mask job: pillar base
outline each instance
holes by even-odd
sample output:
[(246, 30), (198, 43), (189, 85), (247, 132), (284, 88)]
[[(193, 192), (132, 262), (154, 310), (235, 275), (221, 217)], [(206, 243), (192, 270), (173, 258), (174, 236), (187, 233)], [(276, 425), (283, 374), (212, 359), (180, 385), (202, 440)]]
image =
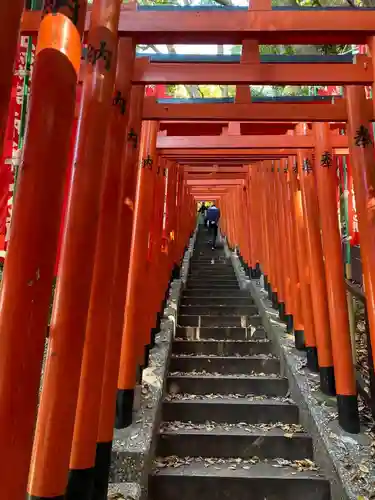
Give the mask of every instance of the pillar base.
[(315, 373), (319, 373), (319, 366), (318, 361), (317, 348), (315, 347), (306, 347), (307, 366), (309, 370)]
[(294, 330), (295, 344), (295, 348), (298, 350), (305, 350), (305, 349), (304, 330)]
[(285, 303), (283, 302), (279, 302), (278, 304), (279, 318), (281, 321), (286, 322), (285, 305)]
[(251, 274), (251, 278), (255, 280), (256, 280), (260, 279), (260, 275), (256, 268), (252, 268)]
[(96, 452), (96, 457), (94, 473), (94, 487), (92, 496), (91, 500), (106, 500), (108, 495), (108, 491), (109, 475), (111, 460), (112, 445), (112, 441), (108, 442), (103, 442), (97, 443)]
[(133, 409), (134, 395), (134, 389), (118, 389), (117, 393), (116, 406), (116, 411), (115, 428), (118, 429), (126, 428), (132, 424)]
[(262, 273), (261, 272), (260, 266), (259, 263), (256, 263), (256, 264), (253, 275), (253, 279), (260, 279)]
[(137, 365), (136, 372), (136, 384), (141, 385), (142, 383), (143, 370), (141, 366), (139, 365)]
[(267, 290), (268, 288), (268, 277), (267, 275), (263, 275), (264, 285), (264, 289)]
[(277, 292), (272, 292), (272, 299), (271, 297), (272, 304), (272, 308), (276, 310), (278, 310), (278, 299)]
[(289, 314), (287, 315), (286, 316), (286, 329), (288, 333), (292, 333), (293, 331), (293, 315)]
[(268, 294), (268, 298), (271, 302), (272, 298), (272, 287), (271, 283), (268, 282), (267, 292)]
[(94, 484), (94, 474), (96, 468), (92, 467), (88, 469), (71, 469), (69, 473), (67, 490), (64, 498), (67, 500), (91, 500), (93, 492)]
[(358, 408), (357, 396), (353, 395), (337, 395), (338, 417), (339, 424), (343, 430), (349, 433), (356, 434), (360, 433), (360, 424)]
[(172, 272), (172, 280), (179, 279), (180, 277), (180, 266), (178, 264), (174, 264), (174, 266)]
[(36, 496), (27, 494), (27, 500), (64, 500), (65, 498), (65, 496), (64, 495), (60, 496), (48, 497)]
[(155, 328), (151, 328), (150, 333), (150, 349), (151, 349), (155, 347), (156, 340), (156, 336), (158, 332), (159, 331)]
[(148, 368), (149, 364), (150, 352), (152, 348), (153, 347), (149, 344), (146, 344), (144, 348), (144, 359), (142, 369), (144, 369)]
[(335, 396), (336, 394), (335, 381), (334, 374), (334, 370), (333, 366), (328, 366), (330, 367), (320, 367), (320, 390), (326, 395), (331, 396)]

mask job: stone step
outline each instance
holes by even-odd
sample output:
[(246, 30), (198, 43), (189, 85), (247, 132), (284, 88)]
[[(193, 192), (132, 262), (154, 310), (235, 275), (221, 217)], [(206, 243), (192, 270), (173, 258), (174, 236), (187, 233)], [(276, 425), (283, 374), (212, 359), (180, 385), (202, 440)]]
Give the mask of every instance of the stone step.
[(236, 276), (234, 273), (230, 274), (226, 273), (210, 272), (205, 271), (205, 272), (194, 271), (194, 272), (189, 273), (188, 278), (190, 280), (196, 280), (198, 279), (202, 281), (208, 280), (211, 281), (235, 281), (237, 282)]
[(149, 500), (208, 500), (230, 500), (330, 500), (330, 485), (318, 472), (309, 470), (299, 472), (297, 468), (280, 465), (281, 460), (273, 462), (261, 462), (252, 464), (251, 460), (238, 463), (238, 459), (228, 463), (221, 463), (215, 464), (215, 460), (193, 459), (188, 458), (185, 465), (164, 467), (151, 474), (149, 480)]
[(246, 399), (235, 399), (227, 397), (219, 399), (181, 400), (164, 401), (162, 409), (162, 421), (191, 421), (197, 423), (202, 423), (213, 420), (224, 423), (237, 423), (242, 422), (256, 424), (262, 423), (266, 424), (280, 422), (291, 424), (297, 424), (299, 416), (298, 408), (296, 405), (269, 399), (258, 401), (250, 401)]
[(235, 273), (232, 264), (220, 263), (212, 262), (212, 260), (204, 263), (198, 263), (200, 264), (194, 263), (190, 264), (189, 269), (189, 273), (193, 274), (198, 273), (211, 273), (215, 275), (226, 274), (235, 275)]
[(205, 267), (197, 267), (189, 266), (189, 276), (207, 276), (205, 275), (212, 276), (226, 276), (232, 278), (236, 276), (236, 274), (232, 266), (226, 266), (213, 264), (209, 264)]
[(181, 339), (197, 340), (206, 339), (212, 339), (217, 341), (222, 340), (231, 340), (235, 341), (252, 339), (257, 337), (257, 332), (264, 334), (264, 331), (260, 325), (257, 329), (255, 326), (250, 328), (244, 327), (209, 327), (181, 326), (177, 326), (176, 333), (176, 338)]
[(234, 275), (235, 273), (234, 269), (231, 263), (223, 263), (221, 262), (217, 263), (213, 258), (209, 261), (204, 263), (193, 263), (189, 265), (189, 272), (194, 273), (204, 273), (223, 274), (227, 274)]
[(194, 341), (190, 340), (177, 340), (173, 342), (172, 348), (172, 352), (177, 355), (180, 354), (191, 354), (210, 355), (226, 356), (245, 355), (267, 354), (271, 353), (271, 342), (247, 341), (234, 341), (226, 340), (220, 341), (198, 340)]
[(263, 323), (260, 316), (249, 316), (251, 317), (245, 315), (241, 316), (229, 315), (225, 316), (211, 315), (186, 315), (180, 314), (178, 318), (178, 325), (181, 326), (210, 327), (221, 327), (225, 326), (234, 327), (240, 327), (245, 328), (249, 326), (259, 326)]
[(242, 297), (230, 297), (226, 296), (210, 297), (197, 297), (183, 296), (181, 299), (180, 304), (184, 306), (186, 305), (207, 306), (215, 306), (219, 305), (224, 306), (247, 306), (255, 304), (253, 300), (250, 296)]
[(225, 264), (233, 267), (232, 264), (231, 259), (223, 254), (213, 253), (211, 249), (209, 252), (210, 253), (193, 254), (192, 258), (190, 259), (190, 263), (193, 264), (207, 263), (208, 261), (210, 264), (213, 259), (215, 264), (220, 264), (224, 265)]
[(198, 316), (211, 315), (217, 316), (226, 315), (249, 316), (253, 316), (258, 314), (258, 308), (254, 305), (208, 305), (181, 305), (179, 309), (180, 314), (185, 315), (200, 315)]
[(226, 280), (228, 281), (216, 280), (218, 281), (212, 280), (191, 279), (187, 281), (187, 288), (192, 289), (210, 288), (231, 289), (239, 289), (239, 285), (237, 280)]
[(185, 289), (183, 292), (182, 299), (189, 297), (199, 297), (203, 295), (205, 297), (225, 297), (229, 295), (233, 298), (251, 298), (248, 291), (244, 290), (236, 289), (231, 289), (229, 292), (228, 289), (214, 288), (216, 289), (210, 288), (202, 288), (194, 290), (190, 289)]
[(193, 371), (200, 372), (204, 371), (209, 373), (232, 374), (248, 374), (255, 373), (276, 374), (280, 374), (280, 361), (275, 358), (268, 358), (264, 355), (244, 357), (228, 356), (183, 356), (180, 355), (176, 356), (172, 356), (170, 360), (169, 368), (171, 372), (179, 371), (182, 372), (191, 372)]
[(231, 375), (221, 375), (220, 377), (208, 374), (202, 375), (188, 374), (190, 375), (167, 376), (167, 391), (170, 395), (185, 394), (190, 394), (199, 396), (203, 396), (208, 394), (245, 396), (247, 395), (262, 396), (266, 394), (269, 398), (276, 397), (286, 397), (288, 390), (288, 382), (286, 378), (279, 378), (255, 375), (246, 377), (238, 377)]
[(267, 459), (282, 458), (288, 460), (313, 459), (313, 453), (312, 440), (307, 434), (302, 432), (294, 433), (289, 430), (276, 429), (271, 426), (270, 431), (254, 426), (233, 426), (211, 423), (202, 424), (196, 428), (190, 423), (172, 423), (161, 431), (156, 454), (160, 456), (169, 456), (174, 455), (182, 457), (186, 456), (197, 457), (217, 457), (228, 458), (235, 457), (246, 458), (255, 456), (262, 460)]

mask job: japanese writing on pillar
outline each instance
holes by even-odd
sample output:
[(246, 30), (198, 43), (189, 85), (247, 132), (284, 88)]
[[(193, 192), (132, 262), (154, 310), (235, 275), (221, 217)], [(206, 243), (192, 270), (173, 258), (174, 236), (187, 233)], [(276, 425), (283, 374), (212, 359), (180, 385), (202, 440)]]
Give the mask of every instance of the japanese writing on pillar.
[(136, 149), (138, 144), (138, 137), (133, 128), (131, 128), (128, 134), (128, 140), (133, 142), (133, 148)]
[(356, 146), (364, 148), (371, 144), (372, 144), (372, 139), (369, 131), (365, 126), (361, 125), (356, 132), (355, 138), (354, 138)]
[(142, 164), (143, 168), (146, 168), (152, 170), (153, 160), (150, 155), (146, 155), (148, 156), (146, 158), (142, 160)]
[(352, 216), (353, 214), (352, 221), (352, 234), (359, 233), (358, 217), (356, 207), (356, 203), (354, 189), (353, 185), (352, 184), (351, 190), (352, 208)]
[(95, 66), (98, 61), (102, 59), (105, 63), (105, 67), (106, 71), (110, 71), (112, 60), (112, 52), (107, 49), (107, 42), (101, 41), (98, 48), (94, 47), (92, 44), (88, 44), (87, 49), (86, 60), (94, 66)]
[[(15, 83), (16, 91), (14, 111), (11, 158), (12, 156), (12, 172), (16, 178), (18, 168), (20, 160), (20, 149), (22, 146), (22, 135), (21, 130), (24, 101), (25, 97), (29, 94), (30, 88), (29, 89), (31, 75), (35, 54), (35, 37), (21, 36), (20, 39), (19, 50), (15, 66)], [(8, 242), (10, 238), (10, 233), (13, 205), (13, 200), (15, 185), (15, 181), (9, 185), (9, 197), (7, 206), (6, 225), (6, 230), (5, 241)], [(28, 87), (25, 86), (28, 80)], [(32, 50), (29, 52), (29, 47)]]
[(298, 167), (296, 162), (294, 162), (293, 165), (293, 173), (297, 174), (298, 172)]
[(321, 166), (328, 168), (332, 165), (332, 156), (330, 152), (329, 151), (325, 151), (322, 155), (321, 157), (321, 161), (320, 162)]
[(65, 7), (67, 7), (69, 14), (67, 17), (72, 21), (74, 25), (77, 25), (79, 17), (80, 4), (80, 0), (45, 0), (44, 8), (43, 11), (43, 15), (51, 14), (55, 14), (62, 10)]
[(117, 91), (113, 99), (113, 104), (114, 106), (118, 106), (122, 115), (125, 115), (126, 107), (126, 101), (122, 96), (122, 95), (121, 91)]
[(310, 161), (308, 160), (310, 159), (305, 158), (303, 162), (303, 167), (302, 167), (304, 172), (308, 174), (312, 172), (312, 166)]

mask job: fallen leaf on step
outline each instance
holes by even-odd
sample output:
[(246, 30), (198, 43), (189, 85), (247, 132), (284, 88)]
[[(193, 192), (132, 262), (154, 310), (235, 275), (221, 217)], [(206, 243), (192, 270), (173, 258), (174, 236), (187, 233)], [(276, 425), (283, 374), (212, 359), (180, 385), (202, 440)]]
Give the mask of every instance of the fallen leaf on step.
[(360, 464), (359, 469), (362, 471), (360, 472), (366, 473), (366, 474), (370, 472), (368, 467), (366, 465), (362, 464)]

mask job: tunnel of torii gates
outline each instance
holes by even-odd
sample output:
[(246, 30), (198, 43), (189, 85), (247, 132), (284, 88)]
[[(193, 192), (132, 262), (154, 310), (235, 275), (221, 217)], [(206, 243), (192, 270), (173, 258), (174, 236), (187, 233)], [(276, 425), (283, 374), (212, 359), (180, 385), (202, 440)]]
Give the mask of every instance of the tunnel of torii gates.
[[(345, 162), (350, 166), (354, 188), (372, 351), (375, 346), (375, 171), (372, 126), (374, 107), (364, 88), (374, 86), (374, 64), (371, 55), (352, 57), (297, 57), (259, 58), (258, 44), (366, 44), (372, 54), (375, 47), (375, 10), (272, 9), (269, 0), (255, 0), (249, 9), (142, 9), (131, 3), (121, 7), (120, 0), (95, 0), (89, 10), (84, 0), (46, 0), (44, 11), (23, 11), (24, 0), (0, 1), (0, 145), (4, 142), (19, 36), (35, 36), (35, 52), (25, 133), (3, 273), (0, 306), (0, 498), (6, 500), (43, 499), (105, 500), (106, 496), (113, 430), (131, 425), (134, 388), (148, 360), (148, 353), (158, 329), (169, 282), (178, 276), (181, 260), (196, 223), (197, 200), (215, 200), (222, 210), (221, 229), (231, 248), (235, 246), (253, 279), (262, 274), (268, 291), (299, 348), (306, 347), (309, 369), (320, 373), (320, 391), (337, 397), (339, 423), (347, 432), (360, 432), (337, 208), (337, 168)], [(145, 95), (145, 85), (172, 84), (236, 84), (237, 91), (234, 103), (161, 102)], [(135, 45), (144, 43), (243, 44), (242, 58), (150, 59), (136, 57)], [(308, 85), (342, 85), (343, 97), (260, 103), (251, 99), (249, 84)], [(40, 397), (41, 369), (47, 330), (49, 338)], [(58, 279), (50, 317), (51, 290), (57, 273)]]

